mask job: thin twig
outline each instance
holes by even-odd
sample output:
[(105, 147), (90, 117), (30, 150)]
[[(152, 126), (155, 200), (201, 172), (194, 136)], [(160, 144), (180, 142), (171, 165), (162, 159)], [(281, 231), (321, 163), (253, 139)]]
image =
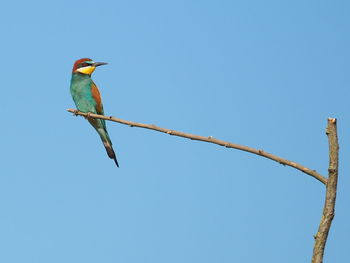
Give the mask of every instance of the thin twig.
[(328, 180), (326, 186), (326, 197), (321, 220), (318, 230), (317, 234), (314, 236), (315, 240), (314, 248), (313, 252), (312, 263), (322, 263), (323, 259), (324, 251), (328, 235), (334, 215), (336, 198), (337, 191), (338, 171), (339, 146), (338, 143), (337, 131), (336, 118), (329, 118), (326, 133), (328, 137), (329, 147), (329, 159)]
[(196, 135), (168, 129), (152, 125), (134, 122), (117, 118), (110, 116), (99, 115), (91, 113), (85, 113), (72, 109), (68, 109), (69, 112), (82, 116), (87, 117), (107, 120), (116, 122), (127, 125), (133, 127), (138, 127), (157, 131), (162, 132), (168, 134), (186, 138), (194, 140), (202, 141), (219, 145), (223, 146), (227, 148), (232, 148), (255, 154), (270, 159), (279, 163), (285, 165), (292, 167), (301, 171), (306, 174), (310, 175), (324, 184), (327, 184), (327, 179), (315, 171), (297, 163), (288, 160), (264, 151), (246, 146), (244, 146), (213, 138), (212, 136), (207, 137)]

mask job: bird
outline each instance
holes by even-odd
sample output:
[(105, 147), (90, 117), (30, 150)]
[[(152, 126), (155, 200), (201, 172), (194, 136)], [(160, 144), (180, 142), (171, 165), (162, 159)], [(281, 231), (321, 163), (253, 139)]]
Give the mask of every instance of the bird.
[[(89, 58), (82, 58), (74, 62), (70, 86), (70, 92), (76, 106), (79, 111), (86, 113), (92, 113), (102, 115), (104, 115), (103, 105), (100, 93), (98, 88), (92, 79), (91, 76), (97, 67), (108, 64), (104, 62), (95, 62)], [(99, 135), (103, 143), (109, 157), (109, 158), (113, 159), (117, 167), (119, 167), (115, 152), (112, 146), (112, 143), (107, 130), (105, 120), (100, 119), (96, 119), (87, 117), (87, 119), (91, 125), (92, 125)]]

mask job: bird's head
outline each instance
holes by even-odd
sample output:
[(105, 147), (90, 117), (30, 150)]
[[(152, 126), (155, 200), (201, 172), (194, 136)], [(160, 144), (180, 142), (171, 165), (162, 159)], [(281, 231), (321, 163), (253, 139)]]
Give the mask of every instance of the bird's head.
[(95, 62), (89, 58), (84, 58), (77, 60), (74, 64), (72, 72), (75, 73), (79, 73), (83, 74), (90, 75), (94, 72), (95, 68), (102, 65), (106, 65), (108, 63), (102, 62)]

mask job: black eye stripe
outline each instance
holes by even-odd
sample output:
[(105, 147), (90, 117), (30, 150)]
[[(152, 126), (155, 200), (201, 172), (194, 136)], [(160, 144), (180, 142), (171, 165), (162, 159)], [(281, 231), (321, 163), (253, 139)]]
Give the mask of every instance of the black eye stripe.
[(78, 66), (79, 68), (84, 67), (90, 66), (88, 65), (90, 64), (83, 62), (85, 63), (80, 63)]

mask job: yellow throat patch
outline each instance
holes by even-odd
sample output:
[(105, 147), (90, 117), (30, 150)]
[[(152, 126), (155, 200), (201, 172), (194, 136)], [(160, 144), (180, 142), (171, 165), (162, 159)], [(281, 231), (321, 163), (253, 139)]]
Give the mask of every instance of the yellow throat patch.
[(91, 75), (94, 71), (96, 67), (92, 66), (85, 66), (87, 67), (82, 67), (76, 70), (79, 72), (83, 74)]

